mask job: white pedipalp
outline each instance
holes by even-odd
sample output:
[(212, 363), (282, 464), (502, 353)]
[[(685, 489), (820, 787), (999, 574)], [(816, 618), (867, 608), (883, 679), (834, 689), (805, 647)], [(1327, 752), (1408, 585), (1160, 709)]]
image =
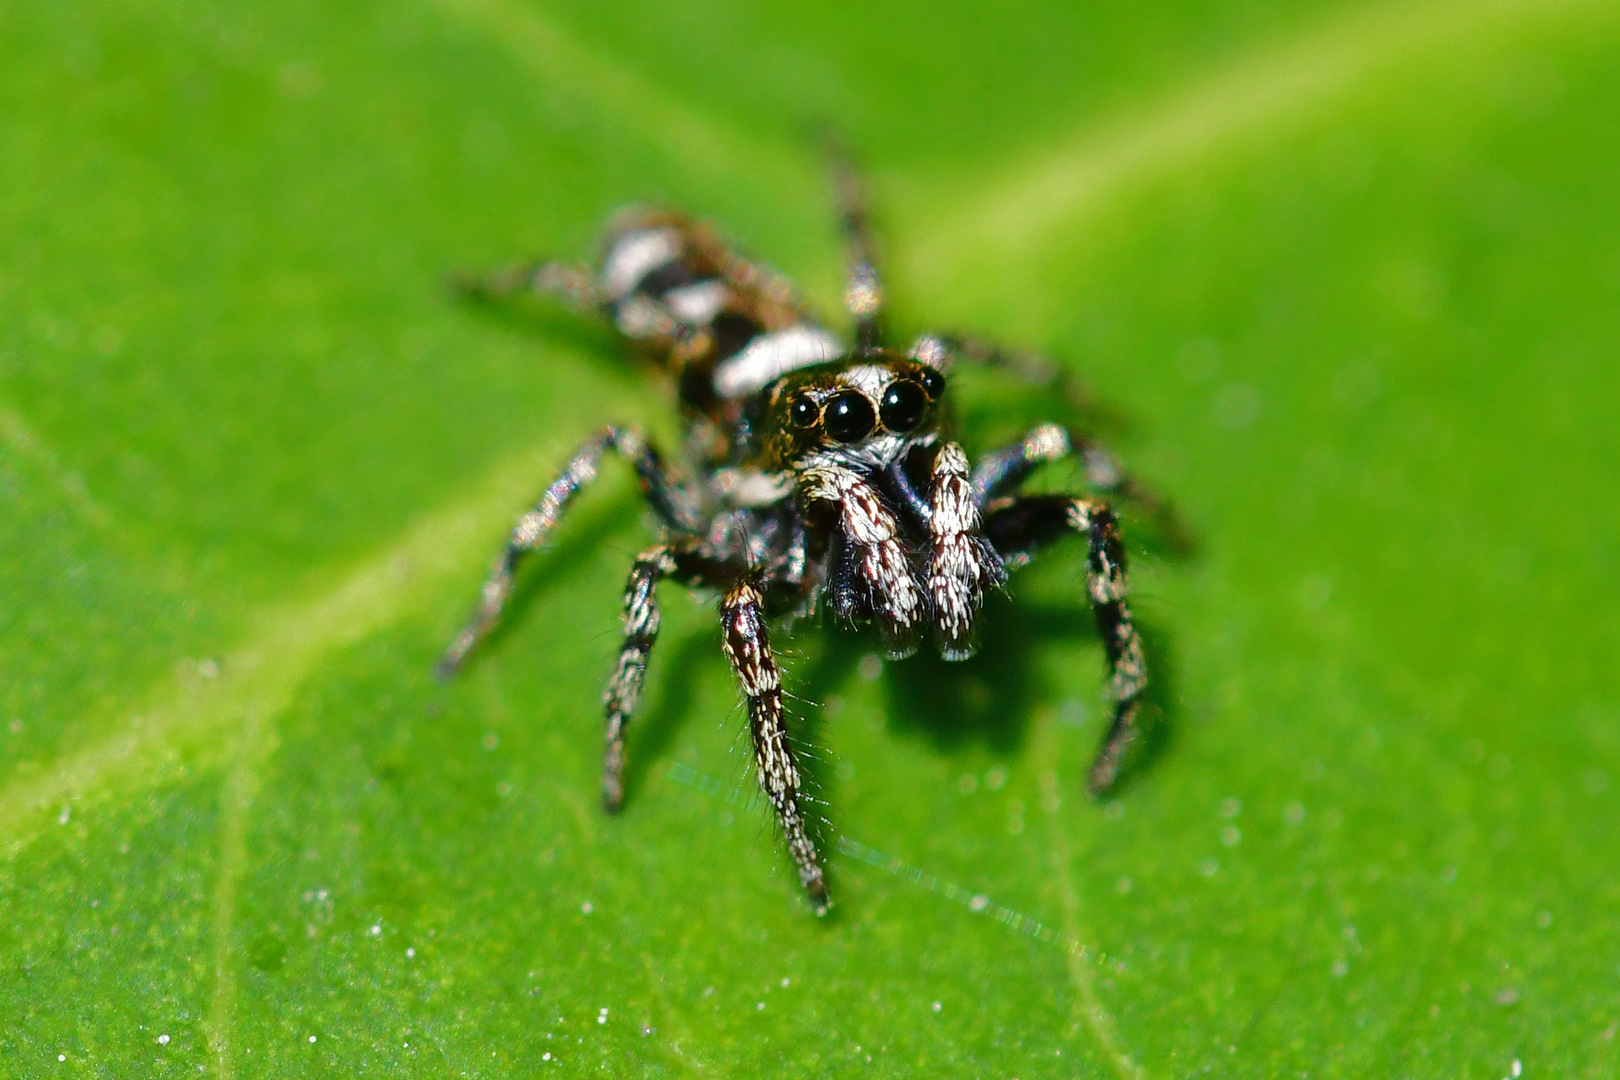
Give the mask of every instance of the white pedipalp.
[(932, 538), (928, 587), (935, 623), (942, 637), (941, 653), (948, 660), (965, 659), (972, 651), (973, 624), (987, 588), (1000, 583), (1005, 570), (980, 534), (981, 517), (969, 476), (969, 462), (961, 447), (950, 441), (942, 446), (933, 464), (929, 527)]
[(914, 577), (898, 521), (877, 490), (861, 473), (841, 464), (830, 464), (803, 472), (804, 491), (810, 498), (835, 504), (839, 508), (841, 529), (855, 551), (860, 577), (869, 588), (874, 611), (888, 623), (897, 640), (903, 642), (921, 622), (925, 606), (923, 593)]

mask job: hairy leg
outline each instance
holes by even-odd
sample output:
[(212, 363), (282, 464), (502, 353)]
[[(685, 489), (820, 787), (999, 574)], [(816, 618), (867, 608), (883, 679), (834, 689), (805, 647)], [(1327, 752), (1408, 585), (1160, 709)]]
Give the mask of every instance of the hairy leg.
[(1066, 495), (1036, 496), (1012, 499), (988, 512), (984, 531), (1009, 565), (1022, 566), (1039, 550), (1068, 533), (1079, 533), (1088, 543), (1087, 578), (1088, 592), (1110, 667), (1115, 704), (1109, 729), (1087, 778), (1092, 794), (1104, 794), (1116, 782), (1125, 752), (1136, 737), (1141, 696), (1148, 682), (1140, 637), (1134, 625), (1127, 601), (1128, 586), (1124, 547), (1112, 510), (1101, 501)]
[(1048, 422), (1033, 429), (1017, 442), (985, 454), (973, 472), (974, 495), (980, 504), (1012, 491), (1041, 464), (1071, 456), (1077, 457), (1084, 469), (1087, 482), (1107, 493), (1118, 493), (1133, 483), (1124, 476), (1112, 454), (1098, 443), (1082, 438), (1077, 440), (1066, 428)]
[(832, 152), (832, 177), (840, 224), (848, 251), (848, 275), (843, 300), (853, 324), (855, 346), (858, 351), (880, 348), (884, 341), (885, 298), (871, 231), (866, 193), (858, 172), (845, 154), (834, 148)]
[(947, 660), (963, 660), (974, 654), (974, 621), (987, 591), (1004, 583), (1006, 575), (1000, 556), (980, 532), (980, 502), (975, 499), (966, 455), (956, 443), (945, 443), (936, 454), (931, 470), (928, 524), (931, 541), (927, 587), (942, 657)]
[(655, 592), (662, 580), (671, 579), (684, 584), (714, 584), (735, 579), (742, 568), (706, 557), (694, 541), (651, 546), (637, 557), (628, 577), (623, 604), (623, 641), (615, 667), (604, 691), (604, 748), (603, 799), (605, 809), (614, 813), (622, 807), (626, 730), (640, 697), (649, 658), (662, 623)]
[(516, 570), (528, 554), (545, 545), (570, 503), (581, 489), (595, 479), (601, 454), (611, 449), (631, 463), (638, 476), (643, 495), (662, 520), (674, 529), (690, 528), (692, 516), (687, 494), (667, 476), (661, 457), (635, 429), (608, 427), (595, 434), (574, 454), (560, 476), (549, 485), (533, 508), (523, 515), (514, 526), (505, 547), (495, 561), (472, 618), (454, 638), (435, 670), (441, 678), (453, 677), (473, 648), (497, 625), (511, 594)]
[(1040, 464), (1072, 456), (1081, 464), (1087, 483), (1103, 494), (1133, 502), (1156, 521), (1164, 536), (1178, 552), (1192, 551), (1193, 543), (1190, 533), (1171, 504), (1155, 491), (1124, 472), (1113, 453), (1098, 441), (1084, 437), (1076, 437), (1060, 425), (1048, 423), (1033, 428), (1018, 442), (985, 454), (973, 472), (974, 495), (981, 506), (998, 497), (1014, 491)]
[(721, 598), (722, 645), (747, 702), (757, 772), (761, 787), (773, 806), (800, 879), (818, 915), (826, 913), (831, 903), (819, 855), (806, 827), (802, 803), (802, 780), (785, 728), (780, 672), (769, 645), (763, 595), (751, 579), (734, 584)]

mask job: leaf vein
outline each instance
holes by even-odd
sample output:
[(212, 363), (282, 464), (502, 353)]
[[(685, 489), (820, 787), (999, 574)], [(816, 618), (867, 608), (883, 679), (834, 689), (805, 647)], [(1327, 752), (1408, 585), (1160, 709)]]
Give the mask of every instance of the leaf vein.
[(139, 712), (146, 718), (138, 730), (105, 735), (69, 754), (44, 774), (14, 779), (0, 791), (0, 840), (15, 854), (47, 821), (45, 810), (69, 800), (89, 804), (124, 782), (146, 787), (159, 781), (175, 764), (214, 764), (222, 757), (217, 734), (239, 717), (260, 717), (267, 723), (283, 710), (295, 691), (323, 660), (343, 648), (393, 624), (445, 580), (464, 570), (479, 549), (489, 546), (535, 484), (534, 478), (559, 451), (549, 443), (500, 462), (477, 484), (472, 496), (422, 517), (399, 538), (313, 598), (265, 614), (241, 644), (225, 653), (217, 678), (174, 692), (170, 686), (148, 695), (155, 704)]
[(1063, 232), (1053, 229), (1096, 214), (1111, 201), (1273, 128), (1325, 107), (1392, 66), (1416, 61), (1468, 37), (1498, 36), (1522, 29), (1525, 23), (1591, 12), (1613, 14), (1613, 6), (1598, 0), (1440, 0), (1416, 5), (1397, 0), (1342, 16), (1283, 43), (1258, 50), (1184, 86), (1162, 100), (1087, 124), (1073, 137), (989, 181), (981, 192), (958, 194), (955, 208), (932, 217), (946, 225), (900, 253), (907, 276), (920, 282), (983, 274), (982, 259), (987, 251), (1008, 259), (1024, 256)]

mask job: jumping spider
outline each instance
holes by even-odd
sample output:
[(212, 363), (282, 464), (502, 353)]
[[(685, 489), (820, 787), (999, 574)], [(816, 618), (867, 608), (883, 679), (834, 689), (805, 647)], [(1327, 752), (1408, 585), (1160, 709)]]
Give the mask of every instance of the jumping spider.
[(927, 633), (947, 661), (973, 655), (975, 620), (985, 596), (1042, 549), (1071, 533), (1088, 544), (1087, 589), (1112, 673), (1113, 717), (1088, 779), (1094, 794), (1110, 788), (1133, 736), (1146, 675), (1141, 643), (1129, 611), (1124, 546), (1109, 504), (1089, 495), (1016, 494), (1023, 480), (1040, 464), (1075, 454), (1095, 489), (1154, 501), (1122, 475), (1109, 452), (1051, 423), (1036, 427), (1014, 444), (986, 454), (976, 466), (946, 432), (948, 373), (958, 358), (1058, 376), (1055, 365), (938, 333), (918, 337), (904, 354), (885, 347), (883, 297), (860, 191), (851, 173), (841, 172), (837, 184), (851, 257), (844, 303), (853, 322), (852, 346), (817, 322), (782, 276), (731, 251), (710, 226), (664, 210), (632, 209), (609, 223), (599, 271), (548, 260), (461, 281), (466, 291), (489, 298), (534, 291), (608, 318), (623, 337), (674, 382), (686, 436), (681, 461), (673, 465), (633, 427), (606, 426), (588, 439), (512, 531), (468, 624), (456, 635), (439, 665), (440, 676), (452, 676), (503, 615), (520, 561), (545, 545), (575, 495), (595, 477), (603, 452), (614, 451), (631, 465), (663, 535), (634, 561), (625, 591), (622, 648), (605, 692), (604, 805), (613, 812), (622, 805), (626, 731), (661, 622), (655, 592), (664, 579), (718, 591), (723, 650), (746, 699), (758, 779), (772, 805), (804, 888), (819, 915), (831, 905), (821, 859), (806, 823), (801, 774), (784, 722), (782, 679), (767, 629), (777, 616), (810, 615), (825, 603), (840, 624), (876, 623), (887, 657), (906, 658)]

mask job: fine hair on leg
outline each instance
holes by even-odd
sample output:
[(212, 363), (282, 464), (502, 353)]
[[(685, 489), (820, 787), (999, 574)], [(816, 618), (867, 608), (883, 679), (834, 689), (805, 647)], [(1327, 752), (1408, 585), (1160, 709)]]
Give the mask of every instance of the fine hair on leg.
[(1110, 726), (1088, 776), (1088, 787), (1094, 795), (1104, 794), (1116, 783), (1125, 753), (1138, 734), (1137, 719), (1141, 696), (1148, 682), (1141, 640), (1135, 627), (1127, 601), (1128, 586), (1124, 546), (1114, 514), (1105, 502), (1076, 498), (1069, 504), (1068, 519), (1073, 528), (1088, 538), (1088, 590), (1111, 671), (1111, 688), (1115, 704)]
[(678, 568), (678, 559), (669, 545), (660, 544), (643, 551), (635, 560), (626, 585), (622, 616), (623, 640), (614, 670), (604, 691), (604, 761), (602, 783), (604, 808), (613, 813), (621, 809), (624, 794), (625, 732), (642, 690), (648, 661), (662, 623), (655, 592), (659, 583)]
[(696, 540), (682, 540), (650, 546), (637, 557), (627, 579), (622, 612), (623, 639), (615, 666), (603, 693), (604, 737), (603, 800), (606, 811), (617, 812), (623, 804), (626, 730), (640, 697), (650, 656), (662, 623), (656, 596), (657, 587), (666, 579), (682, 584), (717, 584), (735, 580), (743, 570), (737, 565), (709, 557)]
[(1141, 639), (1135, 627), (1127, 600), (1128, 586), (1124, 545), (1112, 510), (1103, 501), (1068, 495), (1034, 495), (1010, 499), (989, 511), (985, 524), (986, 534), (1010, 566), (1023, 566), (1034, 554), (1067, 533), (1078, 533), (1087, 541), (1087, 591), (1110, 668), (1110, 688), (1115, 702), (1110, 724), (1088, 775), (1088, 787), (1094, 796), (1106, 793), (1117, 781), (1125, 754), (1137, 735), (1140, 700), (1148, 680)]
[(821, 860), (806, 825), (803, 804), (803, 779), (786, 731), (780, 670), (770, 647), (763, 596), (752, 575), (736, 583), (723, 594), (720, 604), (723, 649), (746, 700), (757, 773), (763, 792), (772, 805), (803, 886), (817, 914), (825, 914), (831, 903)]
[(666, 525), (679, 529), (689, 526), (691, 516), (684, 491), (667, 476), (660, 454), (633, 428), (606, 427), (585, 442), (532, 508), (516, 522), (482, 589), (478, 605), (466, 625), (455, 635), (435, 670), (440, 679), (451, 678), (460, 668), (471, 650), (497, 626), (511, 595), (517, 569), (529, 554), (545, 545), (577, 493), (597, 477), (599, 459), (610, 448), (630, 462), (637, 474), (644, 497)]

